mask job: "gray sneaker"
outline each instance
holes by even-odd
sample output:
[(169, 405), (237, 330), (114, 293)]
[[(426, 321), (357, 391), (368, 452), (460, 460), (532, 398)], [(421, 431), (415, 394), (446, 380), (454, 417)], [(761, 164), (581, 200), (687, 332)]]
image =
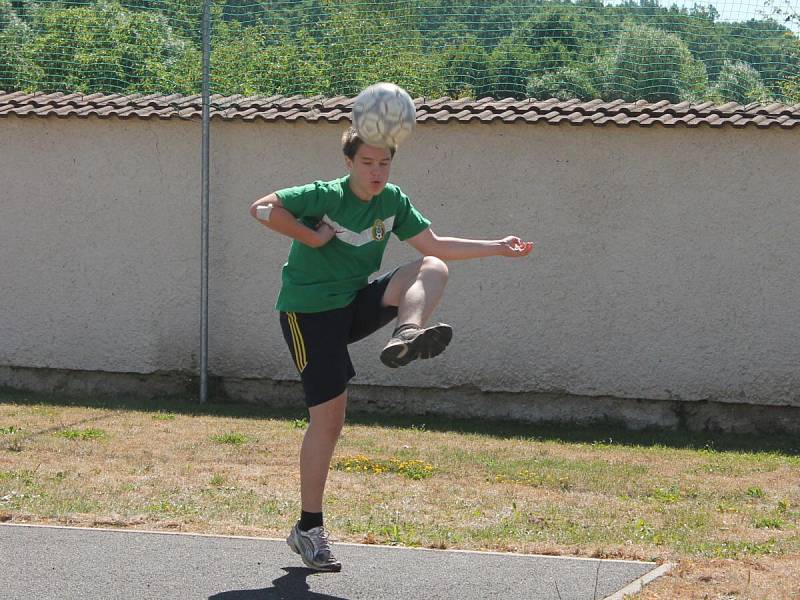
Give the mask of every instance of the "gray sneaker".
[(324, 571), (337, 572), (341, 571), (341, 563), (333, 557), (327, 533), (323, 527), (316, 527), (306, 531), (300, 530), (298, 522), (293, 528), (287, 539), (287, 543), (292, 550), (300, 556), (306, 566), (313, 569)]
[(380, 359), (387, 367), (394, 368), (406, 365), (416, 359), (425, 359), (434, 357), (441, 353), (451, 341), (453, 333), (451, 325), (439, 324), (429, 328), (413, 327), (403, 329), (393, 336), (381, 352)]

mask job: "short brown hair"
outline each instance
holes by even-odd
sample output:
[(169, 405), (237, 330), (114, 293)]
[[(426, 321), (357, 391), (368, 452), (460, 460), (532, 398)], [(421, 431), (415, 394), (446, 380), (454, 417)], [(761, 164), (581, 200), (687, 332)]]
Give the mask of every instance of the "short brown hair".
[[(359, 136), (357, 130), (351, 126), (343, 133), (341, 141), (342, 141), (342, 150), (345, 156), (353, 160), (359, 147), (365, 143)], [(396, 149), (394, 146), (389, 148), (392, 157), (394, 157)]]

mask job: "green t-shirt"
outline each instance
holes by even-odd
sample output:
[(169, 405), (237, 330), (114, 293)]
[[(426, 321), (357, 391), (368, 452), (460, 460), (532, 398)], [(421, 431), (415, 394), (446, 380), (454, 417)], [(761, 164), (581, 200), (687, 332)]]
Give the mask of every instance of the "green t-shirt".
[(326, 182), (321, 181), (277, 191), (277, 195), (285, 208), (305, 225), (314, 228), (320, 220), (324, 220), (338, 232), (332, 240), (320, 248), (312, 248), (296, 240), (292, 243), (288, 259), (282, 270), (282, 287), (275, 307), (281, 311), (314, 313), (341, 308), (351, 303), (359, 290), (368, 284), (368, 276), (380, 268), (382, 257), (391, 233), (404, 240), (414, 236), (426, 229), (431, 224), (411, 203), (406, 195), (395, 185), (387, 184), (383, 191), (368, 202), (360, 201), (349, 188), (349, 176)]

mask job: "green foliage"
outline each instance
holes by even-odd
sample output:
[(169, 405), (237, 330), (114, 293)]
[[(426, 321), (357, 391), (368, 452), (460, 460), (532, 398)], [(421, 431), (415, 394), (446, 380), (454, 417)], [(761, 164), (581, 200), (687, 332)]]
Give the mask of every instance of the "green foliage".
[(553, 72), (544, 74), (540, 76), (532, 76), (528, 83), (527, 90), (528, 96), (542, 100), (552, 98), (556, 98), (563, 101), (573, 99), (578, 99), (586, 101), (597, 98), (599, 94), (592, 74), (574, 67), (566, 67)]
[(158, 411), (152, 415), (152, 419), (158, 421), (171, 421), (175, 420), (176, 416), (174, 413), (168, 412)]
[[(189, 93), (197, 86), (191, 77), (180, 76), (188, 66), (199, 60), (199, 53), (185, 40), (176, 35), (163, 15), (155, 12), (125, 11), (118, 2), (103, 0), (92, 5), (67, 8), (42, 4), (33, 6), (30, 11), (31, 23), (27, 31), (18, 28), (14, 35), (13, 57), (8, 61), (2, 60), (0, 64), (16, 65), (14, 77), (18, 87), (28, 87), (43, 91), (71, 91), (87, 93), (117, 89), (140, 93), (173, 91)], [(4, 46), (0, 41), (0, 56)]]
[(747, 104), (755, 102), (766, 103), (771, 101), (770, 94), (764, 85), (760, 75), (752, 66), (742, 62), (728, 62), (724, 66), (717, 81), (709, 92), (711, 96), (717, 103), (734, 102), (741, 104)]
[(13, 24), (19, 21), (19, 19), (13, 8), (10, 0), (0, 0), (0, 33)]
[(321, 43), (327, 57), (329, 76), (336, 94), (355, 95), (365, 87), (377, 81), (391, 81), (404, 88), (414, 95), (442, 95), (444, 87), (437, 77), (437, 60), (426, 51), (421, 33), (417, 25), (418, 14), (413, 3), (392, 1), (359, 5), (331, 0), (321, 0), (323, 4), (332, 9), (321, 35)]
[(13, 8), (10, 0), (0, 0), (0, 89), (20, 89), (26, 86), (26, 82), (35, 78), (36, 72), (36, 67), (27, 48), (33, 38), (33, 33), (28, 26), (17, 14)]
[(549, 39), (540, 47), (538, 52), (535, 56), (535, 70), (538, 72), (545, 72), (563, 68), (571, 62), (571, 57), (568, 48), (560, 41)]
[(311, 95), (329, 93), (331, 88), (329, 73), (330, 69), (319, 43), (304, 29), (278, 36), (274, 35), (275, 30), (266, 24), (247, 28), (237, 21), (219, 23), (215, 31), (215, 43), (212, 48), (211, 67), (212, 78), (211, 85), (215, 93), (227, 95), (235, 94), (252, 95), (296, 94)]
[(613, 53), (613, 60), (609, 79), (606, 84), (606, 97), (630, 100), (641, 100), (656, 101), (665, 99), (674, 102), (679, 102), (692, 96), (704, 89), (707, 78), (704, 65), (693, 58), (686, 44), (676, 35), (646, 26), (627, 24), (621, 36), (616, 49)]
[(488, 80), (487, 95), (497, 98), (511, 97), (519, 99), (526, 97), (526, 82), (536, 66), (536, 55), (531, 49), (524, 45), (516, 43), (514, 39), (510, 36), (503, 39), (490, 55), (488, 59), (486, 76)]
[(779, 530), (784, 528), (786, 524), (782, 519), (775, 517), (759, 517), (754, 520), (754, 527), (758, 528), (773, 529), (777, 529)]
[(235, 432), (231, 432), (227, 433), (212, 436), (212, 440), (220, 444), (227, 444), (235, 446), (240, 446), (248, 443), (252, 440), (247, 435)]
[[(614, 6), (589, 0), (212, 0), (212, 92), (220, 94), (354, 95), (370, 84), (383, 79), (399, 84), (415, 96), (491, 97), (623, 98), (629, 100), (688, 100), (797, 101), (800, 76), (800, 42), (793, 32), (771, 18), (737, 23), (719, 21), (716, 8), (697, 5), (690, 9), (660, 6), (655, 0), (630, 0)], [(0, 89), (42, 91), (194, 94), (201, 90), (201, 0), (0, 0)], [(766, 0), (765, 9), (773, 18), (798, 23), (800, 18), (787, 0)]]
[(800, 77), (793, 77), (780, 83), (780, 90), (786, 102), (793, 104), (800, 103)]
[(479, 84), (483, 75), (486, 71), (488, 62), (488, 56), (483, 48), (474, 36), (470, 35), (445, 47), (442, 52), (442, 65), (440, 74), (445, 86), (445, 94), (454, 98), (471, 97), (484, 97), (487, 91), (484, 86)]
[(590, 21), (583, 12), (579, 12), (573, 5), (553, 3), (544, 5), (542, 11), (531, 18), (523, 25), (520, 37), (534, 50), (539, 50), (547, 43), (556, 42), (565, 48), (569, 53), (577, 54), (590, 38)]
[(88, 428), (81, 430), (67, 428), (59, 431), (54, 434), (55, 435), (70, 440), (80, 440), (84, 441), (89, 440), (101, 439), (106, 437), (106, 432), (100, 429), (94, 428)]

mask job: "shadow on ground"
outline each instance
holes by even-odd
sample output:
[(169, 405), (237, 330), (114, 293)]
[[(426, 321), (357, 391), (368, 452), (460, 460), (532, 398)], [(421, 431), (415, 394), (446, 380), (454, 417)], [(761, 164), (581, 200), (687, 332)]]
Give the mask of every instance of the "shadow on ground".
[[(434, 415), (398, 415), (348, 412), (347, 423), (388, 428), (409, 429), (477, 434), (499, 438), (519, 438), (535, 440), (626, 446), (663, 446), (672, 448), (703, 449), (718, 451), (773, 453), (790, 456), (800, 456), (800, 441), (796, 436), (722, 433), (650, 429), (635, 431), (613, 422), (594, 424), (590, 426), (573, 426), (557, 423), (531, 423), (511, 421), (474, 420), (456, 419)], [(80, 396), (57, 394), (40, 394), (0, 387), (0, 402), (24, 405), (42, 405), (150, 412), (169, 412), (175, 414), (250, 419), (267, 419), (290, 420), (306, 418), (307, 414), (298, 398), (298, 408), (277, 408), (263, 405), (227, 402), (211, 402), (200, 405), (197, 400), (184, 397), (167, 397), (148, 399), (118, 396)]]
[(324, 576), (309, 568), (284, 567), (285, 575), (273, 580), (273, 587), (249, 590), (237, 590), (224, 592), (210, 596), (208, 600), (347, 600), (346, 598), (311, 591), (307, 580), (308, 576)]

